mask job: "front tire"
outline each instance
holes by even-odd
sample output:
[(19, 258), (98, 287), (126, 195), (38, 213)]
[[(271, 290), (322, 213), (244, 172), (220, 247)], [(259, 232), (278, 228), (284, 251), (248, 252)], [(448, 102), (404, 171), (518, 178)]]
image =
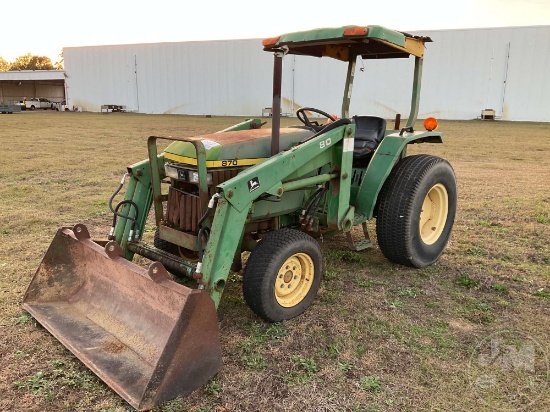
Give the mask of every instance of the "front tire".
[(317, 241), (305, 233), (297, 230), (287, 229), (281, 229), (268, 233), (258, 244), (250, 255), (244, 271), (243, 282), (243, 294), (247, 303), (256, 314), (265, 320), (271, 322), (278, 322), (296, 317), (305, 311), (312, 303), (319, 287), (322, 277), (322, 253)]
[(429, 155), (408, 156), (398, 162), (389, 175), (379, 195), (376, 231), (379, 245), (382, 252), (388, 259), (396, 263), (421, 268), (432, 264), (439, 259), (447, 244), (455, 219), (457, 200), (456, 178), (451, 165), (443, 159)]

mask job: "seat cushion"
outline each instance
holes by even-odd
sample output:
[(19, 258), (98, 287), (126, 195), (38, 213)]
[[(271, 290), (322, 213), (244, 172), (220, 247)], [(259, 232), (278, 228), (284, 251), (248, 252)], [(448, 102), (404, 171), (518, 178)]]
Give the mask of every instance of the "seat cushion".
[(370, 153), (374, 152), (384, 137), (386, 128), (386, 120), (380, 117), (368, 116), (354, 116), (351, 121), (356, 124), (353, 156), (354, 160), (365, 160), (370, 157)]

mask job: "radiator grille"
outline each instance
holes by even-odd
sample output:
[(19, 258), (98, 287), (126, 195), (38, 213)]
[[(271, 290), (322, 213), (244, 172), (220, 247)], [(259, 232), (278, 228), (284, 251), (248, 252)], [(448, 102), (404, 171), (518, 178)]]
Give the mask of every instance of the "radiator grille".
[[(198, 232), (198, 222), (206, 210), (206, 204), (202, 205), (199, 196), (198, 185), (190, 183), (177, 181), (173, 181), (168, 194), (168, 199), (166, 215), (166, 219), (170, 225), (186, 232), (191, 232), (195, 234)], [(228, 180), (236, 176), (241, 169), (221, 169), (223, 170), (209, 171), (212, 175), (212, 186), (209, 186), (209, 198), (215, 193), (215, 186)]]

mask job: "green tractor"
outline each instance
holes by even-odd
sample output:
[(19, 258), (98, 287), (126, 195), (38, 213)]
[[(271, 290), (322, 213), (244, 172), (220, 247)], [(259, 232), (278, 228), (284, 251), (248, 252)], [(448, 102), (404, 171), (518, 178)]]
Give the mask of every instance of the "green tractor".
[[(273, 109), (281, 107), (282, 62), (286, 54), (333, 58), (347, 63), (348, 67), (340, 118), (313, 107), (303, 107), (295, 113), (301, 124), (280, 128), (280, 110), (272, 110), (272, 129), (263, 129), (261, 119), (251, 119), (217, 133), (186, 138), (152, 136), (148, 138), (149, 158), (129, 167), (110, 203), (114, 221), (107, 240), (92, 240), (84, 224), (59, 229), (24, 296), (23, 307), (87, 366), (135, 408), (143, 410), (191, 392), (205, 384), (221, 367), (221, 350), (216, 311), (231, 270), (241, 270), (241, 253), (250, 252), (243, 274), (243, 294), (248, 305), (260, 317), (272, 323), (299, 316), (313, 302), (323, 275), (323, 255), (316, 238), (344, 233), (353, 251), (372, 246), (365, 223), (375, 217), (379, 249), (389, 260), (406, 266), (423, 267), (438, 261), (448, 241), (455, 217), (457, 199), (455, 175), (448, 161), (429, 155), (405, 156), (409, 143), (442, 143), (435, 119), (427, 119), (424, 130), (414, 130), (419, 104), (424, 44), (432, 40), (376, 26), (350, 26), (291, 33), (262, 41), (264, 50), (274, 55)], [(410, 58), (415, 58), (411, 107), (406, 126), (390, 128), (385, 119), (366, 115), (349, 116), (349, 107), (357, 59)], [(142, 233), (152, 206), (157, 226), (153, 245), (142, 241)], [(153, 261), (147, 269), (131, 262), (136, 253)], [(128, 179), (124, 197), (115, 207), (112, 202)], [(158, 153), (157, 141), (171, 141), (163, 152)], [(173, 276), (190, 278), (187, 286), (175, 281)]]

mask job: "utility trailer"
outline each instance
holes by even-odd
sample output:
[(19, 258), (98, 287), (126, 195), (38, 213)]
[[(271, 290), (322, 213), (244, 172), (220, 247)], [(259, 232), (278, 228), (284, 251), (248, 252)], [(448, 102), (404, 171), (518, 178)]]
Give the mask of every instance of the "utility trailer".
[[(24, 297), (23, 307), (67, 348), (132, 406), (143, 411), (160, 403), (187, 394), (204, 385), (223, 366), (216, 310), (222, 297), (230, 271), (241, 269), (241, 253), (250, 250), (243, 277), (243, 295), (248, 305), (260, 318), (275, 323), (301, 315), (311, 304), (323, 277), (323, 260), (317, 237), (344, 234), (353, 250), (362, 250), (372, 245), (365, 222), (375, 218), (378, 245), (389, 261), (420, 268), (437, 262), (448, 242), (456, 212), (456, 182), (452, 166), (442, 158), (428, 155), (407, 156), (408, 144), (442, 143), (442, 133), (436, 132), (437, 120), (426, 118), (424, 130), (416, 130), (425, 42), (432, 40), (377, 26), (348, 26), (291, 33), (263, 40), (263, 49), (273, 55), (274, 66), (272, 107), (281, 107), (282, 61), (287, 54), (332, 58), (348, 64), (340, 118), (314, 107), (302, 107), (296, 113), (299, 125), (281, 128), (279, 110), (272, 112), (272, 129), (264, 129), (260, 119), (251, 119), (216, 133), (191, 137), (151, 136), (147, 139), (149, 158), (128, 167), (109, 203), (114, 219), (106, 240), (92, 240), (85, 225), (59, 228)], [(349, 111), (356, 61), (413, 57), (415, 61), (410, 111), (405, 128), (388, 126), (386, 119), (366, 114), (351, 115)], [(157, 227), (153, 244), (142, 241), (143, 229), (152, 207)], [(147, 269), (131, 262), (135, 254), (151, 259)], [(114, 200), (127, 182), (123, 200), (114, 205)], [(174, 281), (175, 276), (189, 281), (186, 286)], [(358, 227), (361, 238), (355, 239), (351, 229)], [(327, 119), (323, 125), (313, 114)]]
[(7, 105), (1, 104), (0, 107), (0, 113), (5, 114), (5, 113), (10, 114), (16, 113), (17, 112), (21, 112), (21, 106), (16, 104), (15, 105), (15, 101), (9, 101)]

